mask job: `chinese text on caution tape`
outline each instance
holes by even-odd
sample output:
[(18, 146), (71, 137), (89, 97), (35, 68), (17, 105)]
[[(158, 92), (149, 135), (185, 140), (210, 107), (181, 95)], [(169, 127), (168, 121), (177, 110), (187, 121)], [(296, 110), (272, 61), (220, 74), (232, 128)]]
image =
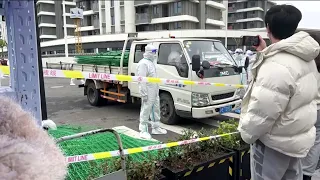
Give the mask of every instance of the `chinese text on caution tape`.
[[(43, 76), (46, 77), (68, 78), (90, 79), (98, 80), (113, 81), (137, 82), (145, 82), (163, 84), (172, 84), (193, 85), (214, 86), (220, 87), (229, 86), (239, 88), (247, 87), (245, 85), (237, 84), (212, 83), (203, 81), (178, 80), (159, 78), (143, 77), (139, 76), (135, 76), (121, 75), (104, 73), (88, 72), (75, 71), (65, 70), (47, 69), (43, 69)], [(0, 71), (4, 74), (9, 74), (9, 67), (7, 66), (0, 66)]]

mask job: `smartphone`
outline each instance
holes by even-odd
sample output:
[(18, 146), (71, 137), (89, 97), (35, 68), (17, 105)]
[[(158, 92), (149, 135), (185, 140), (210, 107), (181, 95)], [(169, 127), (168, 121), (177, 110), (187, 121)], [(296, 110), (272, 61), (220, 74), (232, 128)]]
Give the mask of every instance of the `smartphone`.
[(242, 39), (242, 46), (259, 46), (260, 42), (259, 36), (243, 36)]

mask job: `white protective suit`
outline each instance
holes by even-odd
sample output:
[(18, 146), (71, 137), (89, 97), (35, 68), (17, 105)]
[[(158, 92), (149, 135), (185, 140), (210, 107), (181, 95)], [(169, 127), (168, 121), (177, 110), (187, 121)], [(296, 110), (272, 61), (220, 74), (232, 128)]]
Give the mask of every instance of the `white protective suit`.
[(251, 69), (253, 64), (255, 60), (255, 56), (251, 50), (247, 50), (245, 56), (249, 58), (249, 64), (247, 68), (246, 75), (247, 73), (247, 84), (249, 84), (249, 82), (250, 82), (252, 78)]
[[(159, 84), (153, 83), (139, 82), (139, 90), (141, 98), (140, 124), (139, 125), (140, 135), (142, 138), (149, 139), (152, 137), (148, 132), (149, 116), (151, 120), (150, 124), (152, 125), (152, 134), (166, 134), (167, 132), (159, 126), (160, 118), (160, 111), (159, 88)], [(157, 77), (156, 67), (157, 61), (156, 54), (157, 50), (152, 44), (148, 44), (145, 48), (144, 58), (139, 61), (137, 68), (137, 76), (148, 77)]]

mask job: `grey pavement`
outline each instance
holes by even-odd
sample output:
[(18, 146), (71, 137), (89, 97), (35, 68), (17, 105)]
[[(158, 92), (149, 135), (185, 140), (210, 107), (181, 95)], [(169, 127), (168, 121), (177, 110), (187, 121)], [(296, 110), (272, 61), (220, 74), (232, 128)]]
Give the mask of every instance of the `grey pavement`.
[[(69, 86), (70, 79), (52, 78), (45, 78), (45, 84), (48, 118), (61, 125), (64, 124), (68, 124), (78, 126), (84, 126), (102, 128), (100, 127), (111, 128), (119, 126), (124, 126), (134, 130), (138, 131), (139, 116), (140, 104), (107, 103), (106, 105), (99, 107), (92, 107), (87, 101), (86, 96), (83, 95), (83, 88), (78, 88), (78, 86)], [(215, 127), (216, 123), (230, 118), (225, 116), (219, 116), (214, 118), (198, 121), (185, 119), (177, 126), (164, 126), (168, 131), (168, 135), (161, 135), (152, 137), (158, 140), (164, 142), (171, 140), (179, 136), (179, 131), (187, 129), (198, 130), (202, 128), (210, 129)], [(312, 180), (320, 180), (320, 172), (318, 172)], [(1, 85), (8, 85), (8, 79), (4, 79)]]

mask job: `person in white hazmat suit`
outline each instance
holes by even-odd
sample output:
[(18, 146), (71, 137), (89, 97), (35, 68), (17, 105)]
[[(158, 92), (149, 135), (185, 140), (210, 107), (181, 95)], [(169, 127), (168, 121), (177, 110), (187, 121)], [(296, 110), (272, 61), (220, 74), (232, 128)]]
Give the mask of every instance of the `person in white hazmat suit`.
[[(149, 133), (148, 129), (148, 125), (151, 124), (152, 130), (151, 134), (166, 134), (167, 132), (166, 130), (160, 127), (160, 112), (159, 89), (159, 84), (143, 82), (139, 82), (139, 90), (141, 98), (140, 122), (139, 127), (140, 133), (140, 137), (144, 139), (151, 139), (151, 135)], [(148, 44), (145, 48), (145, 52), (143, 55), (144, 58), (140, 60), (137, 66), (137, 76), (146, 77), (157, 77), (156, 67), (157, 61), (156, 53), (157, 55), (157, 50), (152, 44)], [(151, 121), (148, 121), (150, 117)]]
[(251, 50), (247, 50), (245, 55), (249, 62), (248, 63), (248, 67), (246, 69), (247, 80), (247, 84), (250, 84), (248, 83), (252, 80), (252, 76), (251, 72), (252, 66), (255, 60), (255, 56), (253, 52)]

